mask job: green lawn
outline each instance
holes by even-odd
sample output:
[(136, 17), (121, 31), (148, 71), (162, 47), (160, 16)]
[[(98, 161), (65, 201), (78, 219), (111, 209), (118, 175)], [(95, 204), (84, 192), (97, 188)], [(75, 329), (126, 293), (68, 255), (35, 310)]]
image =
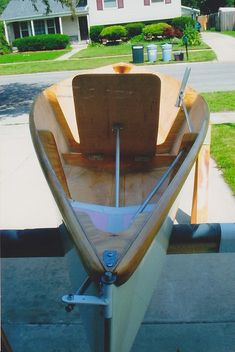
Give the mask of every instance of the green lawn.
[(212, 129), (211, 152), (217, 164), (222, 171), (224, 177), (226, 181), (230, 186), (235, 195), (235, 135), (235, 123), (226, 123), (224, 124), (212, 125)]
[(12, 54), (10, 54), (0, 55), (0, 63), (14, 63), (23, 62), (36, 61), (53, 60), (70, 51), (69, 49), (65, 49), (66, 50), (41, 51), (35, 52), (10, 53)]
[(235, 30), (231, 31), (223, 31), (220, 33), (228, 35), (235, 37)]
[(206, 100), (209, 106), (211, 112), (230, 111), (235, 111), (235, 90), (233, 91), (222, 91), (207, 93), (202, 93), (202, 95)]
[[(72, 57), (75, 58), (91, 58), (107, 56), (128, 55), (133, 52), (132, 51), (132, 43), (128, 42), (129, 43), (125, 43), (114, 45), (89, 45), (87, 48), (80, 51)], [(147, 47), (149, 44), (153, 44), (157, 45), (157, 49), (160, 54), (162, 52), (161, 48), (161, 44), (165, 43), (165, 41), (154, 41), (148, 42), (144, 41), (144, 42), (137, 43), (144, 46), (145, 53), (147, 51)], [(189, 50), (190, 52), (196, 50), (205, 50), (210, 48), (207, 45), (203, 43), (202, 45), (194, 47), (190, 47)], [(176, 51), (181, 50), (185, 50), (185, 49), (182, 45), (174, 44), (173, 47), (173, 51), (176, 50)]]
[[(113, 64), (119, 62), (132, 62), (132, 55), (129, 51), (129, 55), (123, 54), (119, 56), (110, 55), (109, 57), (84, 58), (80, 58), (61, 61), (52, 61), (42, 62), (38, 61), (29, 63), (5, 64), (0, 65), (0, 75), (7, 75), (20, 74), (40, 72), (49, 72), (56, 71), (75, 70), (90, 69)], [(209, 50), (203, 51), (195, 51), (189, 52), (189, 62), (204, 61), (209, 61), (214, 59), (215, 55), (213, 51)], [(156, 64), (163, 64), (161, 50), (158, 53), (158, 60)], [(144, 64), (149, 64), (145, 53), (145, 60)]]

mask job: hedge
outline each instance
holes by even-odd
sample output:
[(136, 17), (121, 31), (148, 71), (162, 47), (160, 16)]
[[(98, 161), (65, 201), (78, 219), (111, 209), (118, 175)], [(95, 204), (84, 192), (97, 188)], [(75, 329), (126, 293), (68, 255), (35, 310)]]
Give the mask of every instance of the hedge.
[(101, 38), (109, 40), (118, 40), (127, 35), (127, 31), (125, 27), (121, 25), (115, 25), (113, 26), (106, 27), (101, 31), (100, 36)]
[(152, 39), (150, 38), (155, 38), (159, 36), (162, 36), (166, 28), (170, 28), (171, 26), (166, 23), (162, 22), (159, 22), (159, 23), (147, 25), (143, 28), (143, 33), (145, 36), (146, 37)]
[(16, 46), (20, 52), (31, 51), (55, 50), (62, 49), (66, 48), (66, 47), (69, 43), (69, 36), (61, 34), (51, 34), (45, 35), (47, 34), (43, 35), (40, 35), (32, 36), (21, 38), (16, 39), (13, 43), (13, 46)]
[(129, 39), (141, 34), (143, 29), (145, 25), (144, 24), (140, 22), (141, 23), (129, 23), (125, 25), (125, 27), (127, 31), (127, 35)]
[(99, 42), (100, 40), (100, 34), (102, 31), (104, 27), (105, 26), (99, 25), (95, 26), (91, 26), (90, 28), (89, 35), (92, 42)]

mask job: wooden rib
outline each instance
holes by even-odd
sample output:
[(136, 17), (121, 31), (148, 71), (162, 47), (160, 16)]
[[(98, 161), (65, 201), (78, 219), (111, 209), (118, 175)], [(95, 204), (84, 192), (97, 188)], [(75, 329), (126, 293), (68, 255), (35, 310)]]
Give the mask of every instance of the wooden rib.
[[(184, 112), (182, 108), (178, 108), (177, 112), (174, 116), (173, 112), (169, 117), (172, 121), (171, 126), (168, 121), (162, 121), (164, 128), (164, 133), (165, 137), (164, 142), (157, 146), (158, 153), (169, 153), (176, 154), (181, 142), (182, 137), (184, 133), (188, 132), (188, 128)], [(186, 107), (190, 113), (191, 106), (196, 103), (198, 98), (198, 94), (194, 91), (190, 89), (187, 89), (185, 99), (184, 99)], [(195, 116), (196, 115), (192, 110), (191, 114), (194, 124), (195, 132), (199, 131), (197, 124), (202, 122), (199, 118), (197, 123)], [(169, 125), (169, 129), (167, 130), (165, 125)], [(160, 139), (159, 136), (158, 140), (163, 138), (163, 134)], [(165, 110), (167, 108), (167, 104), (166, 106)], [(172, 103), (175, 104), (175, 102)]]
[(63, 168), (60, 157), (58, 151), (54, 136), (53, 136), (52, 132), (48, 131), (38, 131), (39, 136), (44, 148), (47, 155), (52, 166), (52, 167), (56, 174), (65, 192), (68, 197), (71, 197), (70, 194), (67, 183)]
[(79, 151), (80, 149), (80, 145), (75, 140), (72, 134), (70, 129), (63, 112), (61, 108), (55, 93), (55, 88), (51, 87), (44, 91), (44, 94), (47, 98), (55, 114), (57, 121), (60, 126), (65, 138), (66, 138), (67, 142), (72, 150), (75, 151)]
[[(169, 165), (175, 158), (175, 155), (165, 154), (157, 154), (152, 158), (145, 157), (135, 158), (123, 158), (121, 161), (121, 170), (126, 172), (129, 168), (133, 171), (147, 169), (145, 168), (161, 167)], [(115, 162), (114, 157), (106, 157), (108, 156), (103, 157), (99, 160), (85, 155), (80, 153), (63, 153), (62, 155), (64, 160), (66, 164), (77, 166), (88, 167), (96, 169), (100, 168), (106, 170), (106, 171), (110, 170), (110, 171), (114, 170)]]

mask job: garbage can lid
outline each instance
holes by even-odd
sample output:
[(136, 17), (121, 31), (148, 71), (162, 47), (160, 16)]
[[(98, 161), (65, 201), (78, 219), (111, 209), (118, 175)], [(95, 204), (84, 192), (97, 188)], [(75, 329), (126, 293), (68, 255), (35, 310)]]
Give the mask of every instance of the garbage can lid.
[(164, 49), (171, 49), (172, 48), (172, 44), (171, 44), (166, 43), (160, 46)]
[(156, 49), (157, 47), (157, 45), (153, 44), (149, 44), (148, 46), (147, 44), (147, 49)]
[(133, 45), (132, 48), (135, 49), (142, 49), (143, 47), (143, 45)]

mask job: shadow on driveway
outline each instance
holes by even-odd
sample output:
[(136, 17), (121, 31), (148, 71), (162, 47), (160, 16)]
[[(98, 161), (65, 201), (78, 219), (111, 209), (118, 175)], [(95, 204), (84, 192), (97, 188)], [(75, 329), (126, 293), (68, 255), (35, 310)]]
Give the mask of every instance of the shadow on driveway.
[(48, 85), (40, 84), (30, 84), (13, 83), (1, 86), (0, 87), (0, 120), (9, 117), (15, 117), (20, 115), (29, 113), (33, 102), (36, 96), (43, 90), (48, 87)]

